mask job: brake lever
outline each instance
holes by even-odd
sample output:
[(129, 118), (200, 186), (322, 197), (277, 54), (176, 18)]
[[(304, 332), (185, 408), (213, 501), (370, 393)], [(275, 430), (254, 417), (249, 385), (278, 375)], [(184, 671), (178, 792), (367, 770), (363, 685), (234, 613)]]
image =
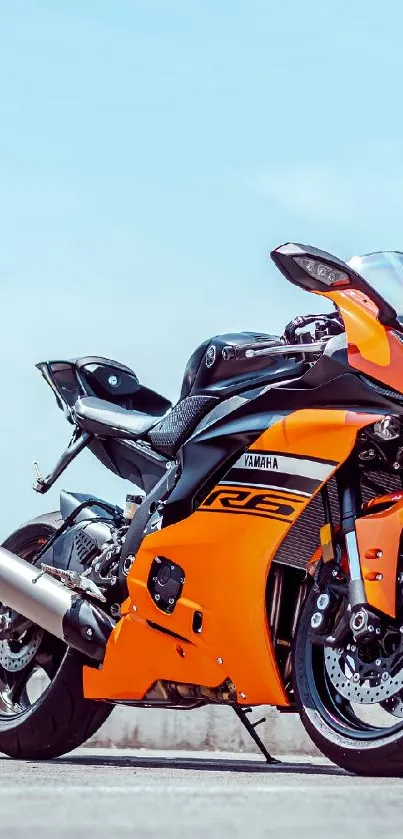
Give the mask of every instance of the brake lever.
[[(237, 360), (244, 360), (250, 356), (249, 354), (256, 346), (256, 341), (252, 344), (246, 344), (240, 347), (229, 345), (224, 346), (222, 350), (222, 357), (224, 361)], [(283, 347), (284, 345), (272, 339), (267, 341), (259, 341), (258, 345), (260, 349), (264, 349), (266, 353), (274, 348)]]
[(281, 356), (307, 354), (320, 354), (326, 348), (327, 340), (315, 341), (310, 343), (294, 344), (272, 344), (268, 345), (260, 344), (258, 349), (249, 346), (245, 346), (241, 349), (230, 346), (223, 347), (222, 356), (225, 361), (232, 360), (243, 360), (263, 356), (268, 356), (279, 355)]

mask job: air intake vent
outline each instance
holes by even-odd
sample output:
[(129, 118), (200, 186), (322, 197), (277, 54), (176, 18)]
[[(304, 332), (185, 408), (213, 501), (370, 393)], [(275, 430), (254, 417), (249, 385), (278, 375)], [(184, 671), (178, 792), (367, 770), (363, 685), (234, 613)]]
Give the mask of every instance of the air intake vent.
[[(324, 516), (321, 495), (316, 495), (310, 502), (304, 511), (292, 526), (285, 539), (280, 546), (274, 558), (277, 562), (298, 568), (305, 569), (307, 563), (319, 545), (319, 529), (324, 523)], [(361, 481), (362, 499), (364, 503), (374, 496), (401, 490), (402, 486), (399, 476), (380, 471), (378, 472), (362, 472)], [(336, 526), (339, 521), (339, 509), (336, 480), (332, 478), (328, 484), (328, 488), (333, 522)]]
[(75, 537), (73, 545), (73, 551), (75, 554), (77, 561), (81, 564), (85, 564), (94, 556), (98, 549), (97, 542), (83, 530), (79, 530)]

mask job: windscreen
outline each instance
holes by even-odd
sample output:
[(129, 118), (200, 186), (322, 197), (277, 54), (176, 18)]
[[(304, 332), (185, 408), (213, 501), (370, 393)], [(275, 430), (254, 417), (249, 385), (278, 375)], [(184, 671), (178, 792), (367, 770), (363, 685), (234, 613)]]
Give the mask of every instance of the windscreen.
[(394, 308), (398, 316), (400, 322), (403, 322), (403, 253), (395, 251), (385, 251), (370, 254), (359, 257), (354, 257), (347, 263), (364, 278), (368, 284), (372, 286), (384, 299), (388, 303)]

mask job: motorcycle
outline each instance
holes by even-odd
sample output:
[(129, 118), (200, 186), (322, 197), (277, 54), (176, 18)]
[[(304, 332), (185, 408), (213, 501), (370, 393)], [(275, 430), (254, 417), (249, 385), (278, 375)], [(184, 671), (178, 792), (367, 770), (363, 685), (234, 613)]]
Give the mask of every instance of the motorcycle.
[(30, 521), (10, 536), (0, 550), (0, 751), (14, 758), (49, 759), (79, 746), (99, 728), (115, 705), (190, 709), (213, 703), (231, 706), (270, 762), (271, 758), (248, 715), (256, 705), (272, 705), (284, 712), (296, 712), (320, 752), (348, 771), (369, 775), (403, 774), (403, 326), (402, 309), (403, 253), (381, 252), (344, 262), (316, 248), (287, 243), (270, 254), (285, 279), (332, 302), (335, 312), (296, 317), (282, 336), (250, 333), (220, 335), (200, 345), (187, 363), (180, 398), (176, 404), (140, 384), (132, 369), (99, 356), (46, 362), (37, 365), (73, 428), (71, 441), (52, 472), (45, 479), (38, 469), (34, 490), (44, 494), (85, 447), (108, 469), (137, 486), (123, 508), (90, 495), (60, 492), (60, 510)]

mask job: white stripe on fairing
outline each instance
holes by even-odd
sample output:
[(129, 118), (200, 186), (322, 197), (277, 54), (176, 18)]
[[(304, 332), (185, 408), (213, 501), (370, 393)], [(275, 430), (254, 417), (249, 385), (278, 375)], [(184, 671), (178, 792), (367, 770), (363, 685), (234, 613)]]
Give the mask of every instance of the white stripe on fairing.
[[(276, 486), (269, 484), (259, 484), (253, 483), (253, 489), (258, 488), (274, 490), (280, 492), (289, 493), (293, 495), (300, 495), (309, 498), (311, 497), (312, 493), (308, 492), (304, 492), (299, 489), (296, 490), (285, 487), (280, 486)], [(247, 485), (244, 483), (233, 481), (227, 481), (224, 479), (218, 483), (219, 485), (232, 486), (237, 486), (244, 487)]]
[[(275, 471), (281, 473), (316, 479), (322, 482), (328, 477), (335, 468), (335, 463), (329, 464), (316, 461), (268, 452), (262, 453), (252, 451), (243, 454), (233, 466), (232, 469), (248, 469), (264, 471)], [(259, 465), (259, 461), (254, 465), (252, 460), (256, 455), (258, 459), (261, 457), (260, 464), (266, 459), (267, 465)]]

